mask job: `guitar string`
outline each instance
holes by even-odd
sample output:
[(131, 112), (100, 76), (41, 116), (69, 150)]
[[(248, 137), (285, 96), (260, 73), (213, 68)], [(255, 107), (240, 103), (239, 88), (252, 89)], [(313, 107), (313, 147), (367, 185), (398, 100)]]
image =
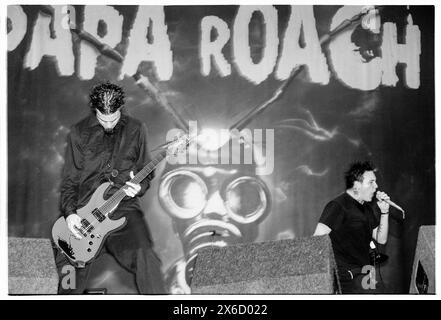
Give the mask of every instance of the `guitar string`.
[[(161, 152), (148, 164), (139, 172), (135, 176), (131, 181), (136, 184), (140, 183), (144, 179), (148, 176), (159, 163), (169, 154), (169, 150), (165, 150)], [(97, 209), (100, 211), (110, 211), (104, 214), (106, 218), (125, 196), (125, 193), (121, 187), (119, 190), (100, 207)], [(85, 233), (90, 233), (96, 227), (97, 223), (101, 223), (98, 220), (90, 222), (86, 220), (89, 224), (85, 229), (83, 226), (79, 229), (85, 231)], [(186, 138), (185, 148), (189, 145), (191, 139)], [(117, 198), (121, 197), (121, 199)], [(152, 168), (149, 167), (152, 166)], [(113, 203), (116, 202), (116, 204)]]
[[(130, 182), (132, 182), (136, 184), (141, 182), (147, 175), (151, 173), (151, 172), (158, 163), (163, 159), (162, 155), (159, 155), (135, 176)], [(106, 216), (109, 214), (112, 209), (114, 209), (116, 202), (121, 201), (117, 198), (121, 197), (125, 197), (125, 193), (121, 188), (109, 199), (100, 207), (98, 209), (105, 212), (110, 211), (104, 215)], [(151, 166), (152, 164), (152, 168), (146, 168)]]
[[(130, 181), (136, 184), (140, 183), (142, 180), (146, 178), (157, 165), (160, 161), (161, 162), (169, 153), (168, 149), (161, 152), (145, 167)], [(104, 215), (107, 216), (118, 204), (125, 196), (125, 192), (121, 188), (108, 200), (102, 205), (99, 209), (103, 211), (110, 211)], [(186, 137), (186, 142), (185, 146), (188, 146), (190, 139)], [(147, 167), (152, 166), (152, 169)], [(118, 197), (123, 197), (119, 200)]]
[[(111, 211), (115, 206), (117, 206), (118, 201), (119, 203), (125, 195), (125, 192), (120, 189), (109, 199), (100, 207), (97, 209), (101, 212), (105, 212), (104, 215), (107, 218)], [(101, 222), (99, 220), (95, 220), (91, 222), (89, 222), (89, 226), (85, 229), (88, 233), (89, 232), (95, 228), (97, 224), (97, 223)], [(139, 179), (135, 179), (139, 176), (143, 175), (143, 170), (138, 173), (131, 181), (135, 183)], [(156, 159), (154, 160), (159, 160), (155, 165), (154, 163), (157, 161), (152, 161), (145, 169), (151, 165), (152, 163), (155, 167), (162, 159)], [(148, 168), (145, 173), (146, 173), (146, 177), (153, 169), (154, 168)]]
[[(136, 183), (140, 182), (147, 177), (147, 175), (151, 173), (156, 166), (167, 156), (167, 151), (162, 152), (156, 157), (133, 178), (130, 182)], [(112, 209), (119, 204), (114, 204), (114, 202), (118, 202), (123, 199), (117, 199), (120, 197), (125, 198), (125, 193), (121, 188), (110, 198), (100, 207), (97, 209), (102, 212), (110, 211), (104, 214), (105, 218), (111, 213), (111, 209)], [(87, 228), (81, 227), (81, 229), (88, 233), (89, 233), (96, 227), (97, 223), (101, 223), (98, 220), (90, 222)], [(142, 175), (146, 175), (144, 177), (140, 179)], [(152, 168), (149, 167), (152, 166)]]

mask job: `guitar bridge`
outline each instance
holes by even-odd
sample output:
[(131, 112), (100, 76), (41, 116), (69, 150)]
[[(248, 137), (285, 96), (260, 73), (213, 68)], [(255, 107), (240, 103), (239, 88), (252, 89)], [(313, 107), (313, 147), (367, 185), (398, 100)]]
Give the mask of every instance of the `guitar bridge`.
[(104, 221), (106, 217), (101, 213), (99, 209), (96, 209), (92, 211), (92, 215), (100, 222)]

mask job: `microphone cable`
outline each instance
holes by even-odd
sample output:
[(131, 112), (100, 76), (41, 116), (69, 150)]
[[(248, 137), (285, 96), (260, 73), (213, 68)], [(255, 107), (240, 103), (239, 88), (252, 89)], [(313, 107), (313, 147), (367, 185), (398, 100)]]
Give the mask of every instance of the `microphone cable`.
[[(378, 264), (378, 268), (379, 280), (381, 281), (382, 287), (382, 291), (384, 292), (380, 292), (384, 294), (386, 290), (386, 286), (382, 277), (381, 270), (381, 263)], [(376, 270), (376, 253), (374, 250), (374, 270)], [(379, 229), (377, 231), (376, 238), (375, 240), (378, 245), (378, 234)], [(380, 215), (380, 221), (381, 223), (381, 213)], [(379, 222), (379, 224), (378, 229), (380, 225), (380, 223)], [(378, 247), (376, 246), (375, 246), (376, 248)], [(389, 220), (389, 217), (388, 218)]]

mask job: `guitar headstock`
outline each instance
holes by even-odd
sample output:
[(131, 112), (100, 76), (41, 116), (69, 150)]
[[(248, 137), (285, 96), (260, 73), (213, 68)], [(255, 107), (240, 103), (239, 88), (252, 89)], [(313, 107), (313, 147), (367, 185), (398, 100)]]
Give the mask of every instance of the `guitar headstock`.
[(188, 134), (178, 134), (180, 135), (176, 135), (170, 143), (168, 147), (167, 153), (169, 156), (176, 157), (181, 153), (185, 151), (187, 148), (190, 142), (190, 138)]

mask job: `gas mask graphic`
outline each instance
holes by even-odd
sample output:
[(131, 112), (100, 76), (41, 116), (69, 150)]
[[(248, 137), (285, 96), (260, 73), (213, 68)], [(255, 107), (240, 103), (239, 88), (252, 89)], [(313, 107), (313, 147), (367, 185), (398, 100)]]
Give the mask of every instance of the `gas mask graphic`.
[[(258, 225), (270, 214), (271, 204), (271, 195), (265, 182), (255, 173), (256, 164), (215, 164), (213, 155), (201, 144), (198, 151), (199, 161), (205, 164), (166, 165), (159, 186), (159, 200), (162, 207), (173, 220), (173, 227), (180, 239), (183, 247), (184, 257), (175, 263), (167, 272), (166, 277), (171, 293), (190, 293), (190, 285), (196, 256), (200, 249), (211, 246), (222, 247), (234, 244), (253, 241), (258, 236)], [(240, 153), (246, 148), (242, 142)]]

